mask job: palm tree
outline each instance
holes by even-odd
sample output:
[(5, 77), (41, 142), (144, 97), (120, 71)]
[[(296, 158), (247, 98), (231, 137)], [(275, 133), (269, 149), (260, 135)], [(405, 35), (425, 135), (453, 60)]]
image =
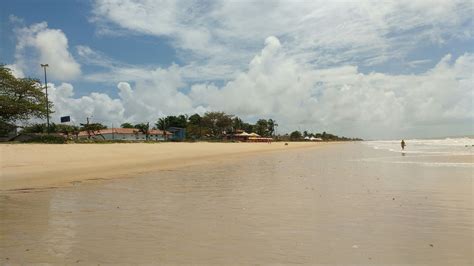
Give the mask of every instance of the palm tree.
[(232, 124), (233, 132), (235, 132), (237, 130), (241, 130), (243, 126), (243, 121), (237, 116), (232, 119)]
[(274, 136), (276, 129), (275, 129), (278, 125), (275, 120), (271, 119), (268, 119), (267, 125), (268, 123), (268, 129), (270, 136)]
[(166, 117), (162, 117), (164, 118), (159, 118), (159, 119), (156, 124), (157, 128), (163, 131), (164, 140), (167, 140), (166, 130), (168, 122)]

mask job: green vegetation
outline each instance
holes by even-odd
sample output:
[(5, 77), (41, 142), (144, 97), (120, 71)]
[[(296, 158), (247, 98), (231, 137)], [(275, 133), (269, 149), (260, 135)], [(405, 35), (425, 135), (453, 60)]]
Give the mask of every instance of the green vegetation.
[(255, 124), (246, 123), (240, 117), (220, 112), (208, 112), (201, 116), (198, 114), (189, 115), (169, 116), (161, 118), (156, 122), (156, 128), (163, 130), (163, 129), (173, 127), (186, 128), (186, 139), (191, 140), (205, 140), (210, 141), (217, 140), (221, 140), (225, 135), (244, 131), (249, 133), (254, 132), (263, 137), (272, 137), (276, 140), (295, 141), (303, 141), (305, 137), (321, 138), (324, 141), (337, 141), (362, 140), (342, 137), (324, 132), (322, 133), (312, 133), (295, 131), (290, 134), (280, 135), (276, 135), (276, 129), (278, 125), (274, 119), (258, 119)]
[(63, 144), (67, 142), (67, 139), (62, 136), (56, 135), (47, 135), (41, 134), (43, 135), (36, 135), (31, 138), (24, 141), (22, 142), (29, 143), (38, 143), (57, 144)]
[(293, 131), (288, 136), (288, 134), (281, 136), (280, 137), (281, 140), (302, 141), (306, 139), (304, 138), (317, 138), (322, 140), (323, 141), (362, 141), (362, 139), (358, 138), (352, 138), (342, 137), (324, 132), (322, 133), (309, 133), (305, 130), (302, 134), (300, 131)]
[[(46, 118), (46, 96), (42, 89), (40, 82), (38, 80), (29, 78), (18, 78), (14, 77), (10, 69), (6, 68), (4, 65), (0, 65), (0, 135), (5, 135), (12, 130), (16, 128), (16, 123), (21, 120), (27, 120), (31, 118)], [(49, 108), (52, 109), (52, 103), (49, 101)]]
[[(53, 133), (62, 133), (67, 135), (70, 134), (75, 134), (79, 132), (80, 128), (76, 126), (61, 124), (50, 123), (50, 132)], [(25, 126), (23, 128), (22, 132), (25, 133), (47, 133), (47, 125), (44, 123), (40, 123), (38, 124), (33, 124)]]
[(128, 123), (125, 123), (121, 124), (121, 128), (134, 128), (134, 126), (130, 123), (126, 122)]
[(295, 141), (301, 140), (302, 139), (302, 135), (301, 132), (297, 131), (293, 131), (293, 133), (292, 131), (289, 137), (290, 137), (290, 140)]
[[(171, 127), (183, 128), (187, 131), (185, 139), (191, 141), (199, 140), (214, 141), (222, 141), (225, 135), (245, 131), (249, 133), (254, 132), (263, 137), (272, 137), (276, 140), (287, 141), (303, 141), (309, 138), (318, 138), (324, 141), (345, 141), (362, 140), (360, 139), (342, 137), (324, 132), (320, 133), (314, 133), (294, 131), (289, 134), (280, 135), (274, 134), (278, 125), (274, 119), (258, 119), (255, 124), (247, 123), (237, 116), (230, 115), (223, 112), (209, 112), (201, 116), (199, 114), (187, 115), (169, 116), (158, 119), (153, 129), (167, 130)], [(99, 123), (81, 124), (80, 128), (75, 126), (51, 123), (50, 128), (50, 133), (61, 133), (70, 137), (76, 136), (81, 131), (95, 131), (108, 128), (104, 125)], [(130, 123), (122, 123), (121, 128), (134, 128), (144, 134), (148, 134), (150, 127), (149, 123), (140, 123), (134, 125)], [(23, 128), (23, 133), (46, 133), (46, 124), (33, 124)], [(81, 140), (80, 142), (97, 142), (92, 140), (86, 141)], [(164, 135), (165, 139), (169, 140), (169, 136)], [(103, 142), (109, 142), (105, 140), (96, 140)]]

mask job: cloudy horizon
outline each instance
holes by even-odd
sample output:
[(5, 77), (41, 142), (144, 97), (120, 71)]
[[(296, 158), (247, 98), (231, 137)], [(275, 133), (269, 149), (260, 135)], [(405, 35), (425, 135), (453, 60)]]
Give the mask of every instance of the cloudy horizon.
[(125, 123), (154, 122), (162, 116), (223, 111), (253, 123), (258, 118), (271, 118), (277, 121), (279, 134), (295, 130), (314, 132), (329, 132), (350, 137), (361, 137), (366, 139), (425, 138), (455, 135), (474, 135), (473, 85), (474, 79), (473, 1), (352, 1), (318, 2), (260, 1), (243, 3), (223, 1), (162, 1), (96, 0), (92, 1), (19, 1), (8, 3), (2, 13), (0, 61), (5, 64), (19, 77), (29, 76), (44, 80), (39, 63), (48, 63), (48, 83), (50, 96), (56, 108), (51, 120), (57, 123), (59, 116), (70, 115), (75, 123), (83, 122), (87, 116), (108, 125)]

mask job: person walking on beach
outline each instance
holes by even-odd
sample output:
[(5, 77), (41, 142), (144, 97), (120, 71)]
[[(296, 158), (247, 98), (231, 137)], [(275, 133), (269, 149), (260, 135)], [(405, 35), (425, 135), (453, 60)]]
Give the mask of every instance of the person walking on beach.
[(403, 139), (401, 142), (401, 147), (403, 151), (406, 145)]

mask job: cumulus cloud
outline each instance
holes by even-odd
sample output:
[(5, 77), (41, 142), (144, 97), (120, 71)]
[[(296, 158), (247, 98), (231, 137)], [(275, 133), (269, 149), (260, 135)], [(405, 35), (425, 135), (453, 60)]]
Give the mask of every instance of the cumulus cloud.
[(474, 118), (472, 86), (474, 79), (472, 71), (474, 64), (473, 54), (465, 54), (454, 60), (447, 54), (435, 67), (419, 75), (392, 75), (380, 73), (363, 74), (354, 66), (346, 66), (324, 69), (316, 69), (310, 65), (305, 65), (297, 62), (281, 50), (276, 38), (271, 37), (266, 40), (266, 47), (250, 63), (249, 70), (219, 89), (208, 86), (204, 89), (200, 86), (193, 86), (190, 96), (202, 101), (207, 98), (209, 106), (230, 112), (250, 116), (254, 114), (275, 118), (287, 131), (299, 127), (314, 130), (328, 129), (338, 132), (348, 132), (366, 137), (384, 136), (389, 137), (407, 133), (413, 135), (425, 134), (426, 125), (450, 125), (452, 131), (445, 134), (456, 134), (456, 126), (469, 125)]
[(117, 84), (118, 98), (112, 99), (108, 94), (95, 92), (79, 98), (74, 98), (74, 90), (72, 85), (68, 83), (63, 83), (57, 87), (55, 84), (49, 84), (49, 93), (54, 104), (55, 113), (53, 115), (53, 120), (58, 121), (60, 116), (71, 115), (73, 122), (78, 123), (85, 121), (86, 117), (94, 116), (94, 121), (102, 122), (110, 126), (113, 122), (116, 125), (126, 122), (138, 123), (143, 122), (155, 122), (158, 118), (168, 114), (203, 113), (202, 107), (198, 106), (194, 106), (189, 97), (180, 91), (184, 84), (180, 75), (179, 68), (175, 65), (166, 69), (158, 68), (149, 72), (146, 79), (141, 79), (136, 81), (134, 86), (127, 82), (120, 82)]
[(81, 73), (81, 69), (79, 64), (75, 60), (68, 50), (68, 40), (65, 34), (60, 29), (50, 29), (45, 21), (25, 27), (16, 28), (15, 32), (17, 39), (17, 43), (15, 53), (15, 68), (18, 73), (32, 73), (37, 75), (41, 73), (40, 63), (45, 63), (49, 64), (50, 68), (48, 72), (50, 77), (57, 80), (69, 80), (77, 78)]
[(125, 109), (121, 99), (112, 99), (108, 94), (94, 92), (78, 98), (74, 97), (74, 89), (72, 85), (68, 83), (61, 83), (59, 86), (52, 83), (48, 83), (48, 88), (49, 98), (54, 104), (54, 113), (51, 114), (51, 122), (59, 123), (60, 117), (63, 116), (70, 115), (73, 123), (77, 125), (81, 123), (85, 123), (87, 117), (91, 118), (93, 122), (103, 122), (107, 124), (115, 122), (123, 121)]
[[(271, 36), (266, 39), (264, 48), (248, 63), (247, 70), (238, 73), (235, 78), (221, 85), (210, 83), (197, 83), (189, 85), (183, 79), (182, 70), (178, 65), (146, 71), (142, 69), (143, 75), (131, 82), (126, 81), (118, 82), (118, 99), (112, 99), (107, 94), (95, 93), (74, 99), (72, 85), (63, 84), (51, 90), (57, 111), (55, 115), (71, 114), (75, 118), (84, 120), (85, 116), (93, 115), (107, 124), (127, 122), (154, 122), (157, 118), (166, 115), (201, 113), (208, 111), (224, 111), (252, 121), (258, 118), (274, 118), (280, 126), (279, 133), (297, 129), (315, 131), (328, 131), (340, 134), (370, 138), (409, 136), (421, 137), (426, 136), (428, 130), (437, 130), (436, 133), (442, 135), (456, 134), (460, 129), (467, 130), (465, 125), (471, 125), (474, 119), (472, 84), (474, 84), (474, 55), (467, 53), (457, 58), (447, 55), (438, 61), (437, 65), (425, 72), (418, 75), (393, 75), (375, 72), (368, 74), (361, 73), (355, 65), (347, 65), (329, 68), (316, 68), (310, 64), (303, 64), (287, 51), (277, 37)], [(190, 85), (190, 91), (182, 90)]]
[(22, 70), (18, 65), (14, 64), (9, 64), (11, 65), (5, 65), (6, 68), (10, 69), (12, 74), (17, 78), (24, 78), (25, 76), (25, 75)]

